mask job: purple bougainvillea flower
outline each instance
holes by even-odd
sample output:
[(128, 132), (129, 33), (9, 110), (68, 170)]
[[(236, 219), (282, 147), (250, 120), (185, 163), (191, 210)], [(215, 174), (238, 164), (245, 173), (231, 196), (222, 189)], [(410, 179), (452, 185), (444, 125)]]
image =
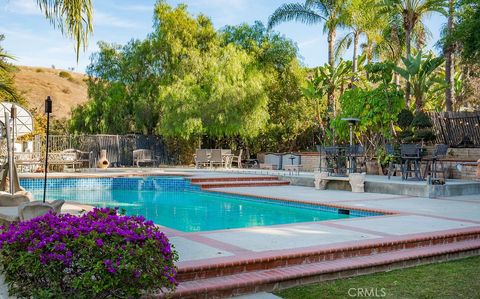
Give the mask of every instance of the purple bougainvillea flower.
[[(37, 272), (46, 269), (55, 269), (56, 273), (52, 277), (58, 277), (58, 272), (70, 280), (86, 273), (90, 277), (97, 277), (97, 281), (102, 280), (105, 276), (118, 281), (120, 286), (126, 286), (131, 285), (132, 280), (139, 284), (139, 289), (157, 287), (160, 280), (166, 281), (166, 288), (172, 288), (177, 284), (175, 263), (177, 256), (168, 239), (153, 222), (147, 221), (142, 216), (126, 216), (117, 214), (117, 209), (103, 208), (96, 208), (91, 211), (80, 216), (75, 216), (67, 214), (57, 215), (52, 212), (28, 221), (13, 223), (6, 227), (0, 227), (0, 261), (14, 263), (22, 260), (24, 254), (33, 257), (25, 260), (38, 262), (48, 267), (37, 267)], [(25, 281), (26, 287), (33, 287), (29, 274), (17, 280), (17, 284)], [(154, 257), (158, 258), (154, 262), (145, 264), (145, 260)], [(157, 271), (149, 271), (151, 267), (156, 267)], [(142, 273), (150, 273), (143, 278)], [(93, 275), (91, 271), (99, 271)], [(25, 268), (24, 263), (19, 269)], [(120, 283), (124, 280), (129, 283)]]

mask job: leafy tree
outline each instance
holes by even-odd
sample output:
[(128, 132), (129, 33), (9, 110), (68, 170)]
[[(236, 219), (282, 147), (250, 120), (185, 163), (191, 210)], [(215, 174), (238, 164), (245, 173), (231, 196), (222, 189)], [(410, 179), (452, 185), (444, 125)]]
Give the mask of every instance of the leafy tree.
[(458, 21), (453, 30), (451, 35), (447, 39), (447, 44), (459, 43), (459, 45), (461, 56), (465, 63), (480, 65), (480, 31), (477, 29), (480, 28), (480, 0), (462, 0), (458, 2), (457, 10), (458, 14)]
[[(390, 84), (380, 83), (377, 87), (372, 89), (366, 88), (358, 88), (347, 90), (340, 98), (340, 102), (342, 107), (342, 111), (332, 122), (332, 126), (336, 129), (336, 133), (341, 141), (347, 142), (349, 138), (349, 127), (346, 121), (341, 120), (341, 118), (348, 117), (353, 117), (361, 119), (355, 130), (356, 137), (360, 142), (366, 146), (367, 151), (372, 154), (376, 153), (378, 147), (383, 144), (385, 139), (392, 139), (394, 132), (394, 125), (397, 121), (397, 117), (404, 105), (402, 92), (397, 89), (395, 84)], [(380, 72), (389, 72), (385, 68)]]
[(440, 78), (438, 76), (436, 71), (438, 67), (442, 65), (444, 61), (443, 57), (433, 57), (432, 52), (424, 57), (420, 51), (415, 57), (402, 57), (404, 67), (394, 67), (395, 71), (399, 73), (404, 79), (412, 83), (413, 89), (413, 94), (415, 98), (415, 109), (417, 112), (422, 110), (426, 93), (440, 84), (440, 88), (444, 87), (444, 81)]
[[(206, 135), (218, 138), (237, 135), (248, 138), (257, 136), (264, 127), (268, 116), (266, 107), (268, 99), (264, 87), (264, 77), (253, 65), (253, 59), (246, 53), (238, 49), (232, 44), (225, 47), (212, 50), (200, 57), (190, 57), (185, 63), (192, 66), (191, 72), (176, 79), (162, 90), (160, 97), (163, 109), (163, 115), (159, 127), (159, 132), (168, 136), (180, 136), (187, 139), (194, 136)], [(189, 63), (190, 58), (196, 63)]]
[(244, 24), (237, 26), (226, 26), (222, 31), (223, 45), (235, 44), (254, 56), (259, 68), (266, 78), (265, 82), (268, 99), (268, 111), (269, 117), (266, 127), (255, 141), (250, 139), (248, 145), (255, 150), (280, 151), (290, 151), (298, 149), (305, 145), (301, 143), (305, 140), (304, 133), (315, 127), (310, 114), (313, 110), (308, 105), (308, 101), (303, 97), (300, 89), (304, 83), (306, 75), (297, 58), (298, 50), (295, 44), (278, 33), (267, 29), (261, 22), (256, 22), (251, 26)]
[(150, 54), (150, 43), (146, 41), (142, 42), (133, 40), (124, 46), (112, 45), (101, 42), (99, 45), (100, 51), (92, 56), (92, 61), (86, 70), (89, 77), (87, 82), (90, 101), (82, 106), (74, 109), (70, 123), (71, 130), (75, 132), (98, 133), (109, 133), (122, 134), (134, 132), (150, 134), (154, 132), (159, 116), (160, 111), (155, 103), (159, 92), (158, 88), (160, 80), (156, 73), (156, 69), (144, 66), (153, 65), (154, 61)]

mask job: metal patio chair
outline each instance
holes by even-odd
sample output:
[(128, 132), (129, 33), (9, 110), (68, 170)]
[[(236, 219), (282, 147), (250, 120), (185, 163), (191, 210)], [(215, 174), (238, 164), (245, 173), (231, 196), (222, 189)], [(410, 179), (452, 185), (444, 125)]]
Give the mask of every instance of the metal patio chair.
[[(389, 180), (391, 179), (392, 173), (394, 176), (397, 171), (398, 170), (402, 173), (403, 168), (402, 167), (401, 158), (398, 152), (397, 152), (392, 144), (385, 144), (385, 151), (387, 155), (391, 158), (389, 162), (387, 175)], [(398, 167), (399, 169), (396, 168)]]
[[(423, 178), (425, 179), (426, 178), (428, 174), (430, 174), (432, 179), (438, 178), (437, 177), (437, 173), (441, 173), (442, 174), (444, 179), (446, 179), (446, 175), (445, 174), (446, 170), (443, 163), (442, 159), (447, 155), (448, 149), (448, 145), (444, 144), (436, 144), (432, 155), (424, 158), (422, 160), (426, 161), (426, 165)], [(440, 169), (437, 168), (437, 163), (440, 164)]]
[(402, 180), (407, 180), (410, 174), (413, 174), (415, 179), (422, 180), (420, 172), (421, 152), (421, 147), (417, 144), (402, 144), (401, 147), (402, 171)]

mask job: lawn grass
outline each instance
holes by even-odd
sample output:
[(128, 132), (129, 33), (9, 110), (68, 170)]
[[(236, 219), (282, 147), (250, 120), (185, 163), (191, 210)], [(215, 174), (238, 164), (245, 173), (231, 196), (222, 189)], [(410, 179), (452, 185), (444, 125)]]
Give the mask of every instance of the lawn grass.
[[(323, 282), (318, 284), (297, 287), (277, 292), (276, 294), (282, 298), (293, 299), (353, 298), (373, 298), (376, 296), (361, 296), (358, 292), (358, 288), (371, 290), (377, 290), (377, 298), (480, 298), (480, 256), (460, 260), (426, 265), (416, 267), (385, 272), (332, 281)], [(351, 295), (356, 296), (349, 296), (349, 290)], [(384, 287), (384, 293), (381, 292)]]

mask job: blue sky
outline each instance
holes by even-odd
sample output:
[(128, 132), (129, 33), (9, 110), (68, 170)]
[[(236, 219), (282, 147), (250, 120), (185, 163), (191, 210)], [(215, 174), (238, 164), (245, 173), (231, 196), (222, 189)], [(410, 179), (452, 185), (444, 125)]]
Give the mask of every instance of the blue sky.
[[(0, 33), (6, 34), (6, 39), (2, 44), (6, 51), (16, 57), (15, 64), (24, 65), (49, 67), (53, 65), (57, 68), (66, 69), (72, 67), (77, 71), (83, 72), (88, 64), (90, 55), (98, 49), (97, 42), (102, 41), (124, 44), (132, 38), (142, 39), (152, 31), (153, 7), (156, 0), (91, 0), (94, 4), (94, 33), (90, 40), (88, 50), (80, 55), (80, 59), (77, 65), (72, 42), (61, 35), (59, 31), (54, 29), (43, 16), (36, 5), (36, 0), (0, 0)], [(211, 18), (216, 28), (219, 29), (226, 25), (236, 25), (244, 22), (252, 24), (256, 19), (266, 23), (270, 14), (283, 3), (294, 2), (294, 0), (168, 0), (169, 5), (176, 5), (181, 2), (187, 4), (189, 12), (193, 14), (203, 13)], [(327, 60), (327, 44), (326, 37), (322, 32), (322, 25), (309, 26), (293, 22), (288, 22), (274, 28), (297, 43), (304, 64), (311, 67), (324, 64)], [(431, 14), (425, 21), (432, 34), (428, 44), (430, 49), (438, 39), (440, 29), (445, 20), (443, 16), (436, 14)], [(348, 58), (352, 55), (347, 52)]]

